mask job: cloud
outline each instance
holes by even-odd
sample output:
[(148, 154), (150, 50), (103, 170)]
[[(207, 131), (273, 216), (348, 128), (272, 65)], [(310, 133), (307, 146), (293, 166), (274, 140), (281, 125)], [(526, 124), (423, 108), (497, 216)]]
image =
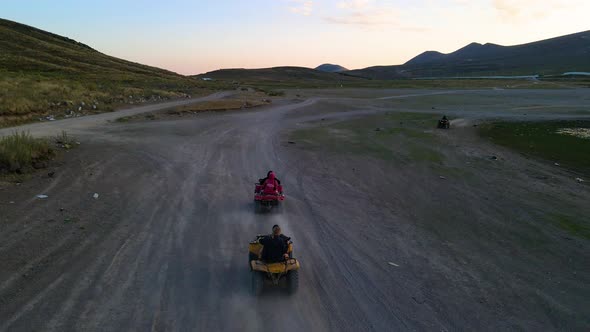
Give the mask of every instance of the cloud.
[(289, 6), (289, 11), (295, 14), (303, 15), (305, 16), (309, 16), (312, 14), (314, 6), (314, 2), (309, 0), (289, 0), (290, 8)]
[(396, 24), (397, 12), (390, 7), (378, 6), (371, 0), (350, 0), (338, 3), (337, 6), (339, 10), (337, 15), (326, 17), (323, 19), (327, 22), (335, 24), (359, 25), (368, 26), (374, 26)]
[(346, 1), (338, 3), (338, 7), (344, 9), (362, 10), (367, 8), (370, 4), (370, 0), (353, 0), (351, 1)]
[(560, 0), (493, 0), (492, 5), (501, 18), (510, 21), (518, 21), (522, 19), (533, 18), (544, 18), (555, 14), (565, 9), (571, 9), (583, 3), (584, 0), (571, 0), (567, 2)]
[(357, 25), (373, 26), (378, 25), (382, 25), (395, 24), (393, 19), (394, 13), (387, 11), (357, 11), (341, 16), (337, 16), (325, 17), (324, 20), (330, 23), (338, 24)]
[(510, 0), (493, 0), (493, 6), (497, 11), (500, 17), (507, 19), (512, 19), (516, 18), (522, 14), (523, 8), (522, 4), (518, 4)]

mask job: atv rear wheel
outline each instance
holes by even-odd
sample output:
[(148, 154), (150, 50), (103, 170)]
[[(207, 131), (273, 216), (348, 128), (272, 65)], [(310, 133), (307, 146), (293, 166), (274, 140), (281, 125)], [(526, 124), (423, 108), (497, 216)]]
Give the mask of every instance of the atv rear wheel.
[(252, 272), (251, 289), (254, 296), (258, 296), (261, 295), (264, 288), (264, 279), (265, 277), (263, 273), (257, 272)]
[(297, 291), (299, 286), (299, 282), (298, 271), (296, 270), (292, 270), (287, 273), (286, 277), (287, 287), (287, 291), (289, 294), (293, 294)]

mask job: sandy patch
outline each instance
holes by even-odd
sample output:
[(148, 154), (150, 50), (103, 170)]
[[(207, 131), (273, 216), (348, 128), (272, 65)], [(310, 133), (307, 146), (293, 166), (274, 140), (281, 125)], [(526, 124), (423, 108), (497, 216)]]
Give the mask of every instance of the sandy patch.
[(580, 138), (586, 139), (590, 139), (590, 128), (562, 128), (557, 130), (558, 135), (559, 134), (573, 136)]

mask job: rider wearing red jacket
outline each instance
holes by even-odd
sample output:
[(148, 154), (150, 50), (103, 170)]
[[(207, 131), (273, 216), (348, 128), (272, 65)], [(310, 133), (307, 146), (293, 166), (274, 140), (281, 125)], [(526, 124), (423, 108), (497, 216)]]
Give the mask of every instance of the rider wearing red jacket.
[(262, 187), (262, 191), (269, 193), (273, 193), (278, 191), (282, 191), (281, 188), (281, 183), (279, 179), (277, 179), (273, 171), (269, 171), (266, 178), (262, 179), (259, 180), (259, 182)]

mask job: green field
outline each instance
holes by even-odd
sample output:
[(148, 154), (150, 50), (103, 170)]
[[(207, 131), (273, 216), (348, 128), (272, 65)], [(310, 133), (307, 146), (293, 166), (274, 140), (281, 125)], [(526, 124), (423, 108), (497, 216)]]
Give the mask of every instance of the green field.
[(590, 121), (552, 121), (550, 122), (502, 122), (487, 124), (480, 127), (480, 135), (491, 139), (494, 143), (514, 149), (524, 154), (544, 159), (550, 162), (558, 163), (563, 166), (585, 174), (590, 174), (590, 139), (561, 134), (557, 132), (564, 128), (590, 128)]
[(327, 151), (329, 153), (359, 155), (363, 155), (383, 160), (407, 164), (419, 163), (432, 164), (441, 164), (445, 157), (431, 146), (435, 139), (432, 129), (438, 115), (403, 113), (392, 113), (384, 115), (369, 116), (354, 120), (316, 126), (291, 132), (290, 139), (298, 145), (307, 149)]
[(450, 88), (461, 89), (496, 88), (528, 88), (539, 89), (550, 88), (554, 89), (569, 86), (590, 86), (590, 80), (562, 80), (557, 83), (551, 80), (543, 81), (534, 81), (522, 79), (434, 79), (430, 80), (412, 79), (398, 79), (386, 80), (368, 79), (340, 73), (331, 73), (319, 72), (308, 68), (298, 67), (276, 67), (261, 69), (226, 69), (195, 76), (197, 78), (207, 77), (229, 85), (253, 87), (269, 90), (278, 89), (302, 89), (325, 88), (384, 88), (392, 89), (397, 88), (420, 89), (446, 89)]

